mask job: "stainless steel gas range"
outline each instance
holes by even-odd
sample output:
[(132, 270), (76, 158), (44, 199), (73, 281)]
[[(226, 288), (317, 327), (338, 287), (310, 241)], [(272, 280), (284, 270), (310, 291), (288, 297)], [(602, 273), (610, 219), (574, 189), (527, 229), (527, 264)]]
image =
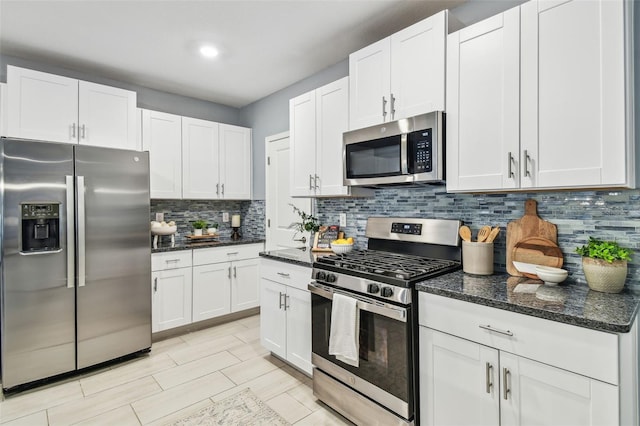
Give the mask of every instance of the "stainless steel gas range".
[[(316, 397), (357, 424), (418, 425), (418, 385), (417, 298), (415, 283), (460, 269), (461, 265), (461, 251), (458, 233), (461, 222), (456, 220), (405, 218), (368, 218), (367, 225), (368, 249), (321, 257), (313, 264), (312, 281), (308, 287), (312, 295), (312, 340), (313, 386)], [(354, 338), (357, 349), (357, 367), (330, 353), (331, 327), (335, 294), (355, 299), (357, 318)]]

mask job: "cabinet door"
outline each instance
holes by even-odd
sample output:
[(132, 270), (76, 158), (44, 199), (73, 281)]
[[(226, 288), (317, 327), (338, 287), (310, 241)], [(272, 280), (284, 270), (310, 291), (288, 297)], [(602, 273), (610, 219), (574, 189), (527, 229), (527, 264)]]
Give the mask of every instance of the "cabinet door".
[(152, 273), (152, 331), (156, 332), (191, 323), (192, 319), (192, 268), (182, 268), (171, 270), (159, 271)]
[(150, 171), (150, 192), (151, 198), (170, 199), (182, 199), (182, 186), (181, 135), (181, 116), (148, 110), (143, 110), (143, 150), (149, 151)]
[(432, 111), (445, 111), (445, 47), (447, 32), (447, 11), (442, 11), (391, 36), (391, 55), (390, 106), (391, 120), (405, 118)]
[(420, 361), (419, 373), (421, 425), (498, 425), (500, 420), (499, 385), (499, 359), (498, 350), (421, 326), (419, 331)]
[(8, 113), (7, 131), (8, 136), (12, 137), (43, 140), (57, 142), (77, 143), (78, 137), (78, 80), (46, 73), (15, 67), (8, 64), (7, 69), (8, 103), (9, 108)]
[(349, 55), (349, 89), (350, 93), (349, 120), (351, 130), (370, 126), (390, 120), (390, 38), (386, 38)]
[(136, 92), (89, 82), (79, 81), (79, 111), (78, 115), (79, 129), (79, 143), (85, 145), (134, 150), (137, 150), (136, 135)]
[(230, 263), (227, 262), (193, 267), (193, 301), (192, 318), (194, 322), (216, 317), (222, 315), (230, 313), (231, 311)]
[(561, 2), (532, 1), (522, 4), (522, 148), (529, 154), (530, 160), (526, 163), (531, 176), (523, 180), (522, 187), (560, 187), (625, 185), (629, 168), (625, 162), (627, 112), (625, 106), (625, 2), (601, 0), (586, 1), (574, 0)]
[(590, 425), (619, 424), (619, 413), (618, 388), (615, 386), (531, 360), (501, 351), (500, 356), (501, 403), (501, 425), (572, 425), (579, 426)]
[(447, 49), (447, 191), (493, 190), (519, 187), (518, 157), (519, 152), (519, 8), (514, 8), (449, 35)]
[(347, 76), (334, 82), (324, 86), (316, 90), (316, 147), (315, 151), (316, 159), (317, 180), (316, 184), (317, 188), (316, 195), (329, 196), (349, 195), (349, 189), (343, 183), (343, 159), (342, 155), (343, 133), (348, 131), (349, 98), (348, 87), (349, 81)]
[(310, 375), (312, 374), (311, 353), (311, 296), (309, 291), (288, 287), (287, 292), (285, 305), (286, 309), (286, 337), (287, 341), (286, 348), (286, 359), (291, 363)]
[(220, 161), (219, 165), (220, 169), (221, 192), (220, 197), (226, 199), (251, 199), (252, 173), (251, 129), (242, 127), (225, 124), (219, 124), (220, 150)]
[(186, 199), (219, 199), (220, 188), (219, 171), (219, 123), (192, 118), (182, 117), (182, 196)]
[(259, 269), (259, 258), (232, 262), (231, 301), (231, 311), (236, 312), (259, 306), (260, 304), (260, 297), (259, 282), (260, 278)]
[(316, 91), (314, 90), (299, 96), (290, 100), (290, 186), (291, 196), (311, 196), (315, 194), (316, 160), (315, 156), (316, 150)]
[(263, 278), (260, 281), (260, 328), (261, 342), (262, 346), (282, 358), (286, 359), (286, 314), (283, 308), (286, 294), (286, 286)]

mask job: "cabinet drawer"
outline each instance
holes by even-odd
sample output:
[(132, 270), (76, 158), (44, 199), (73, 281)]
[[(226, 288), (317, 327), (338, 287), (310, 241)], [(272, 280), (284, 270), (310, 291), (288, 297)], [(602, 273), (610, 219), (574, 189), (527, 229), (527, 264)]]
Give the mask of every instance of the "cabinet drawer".
[(262, 258), (260, 266), (260, 274), (261, 278), (265, 279), (303, 290), (308, 291), (308, 285), (311, 280), (311, 268), (273, 260), (269, 260)]
[(419, 292), (419, 324), (424, 326), (460, 337), (491, 347), (525, 357), (616, 385), (618, 384), (618, 335), (570, 325), (440, 296)]
[(257, 258), (263, 249), (263, 244), (248, 244), (244, 245), (235, 245), (229, 246), (199, 249), (193, 251), (193, 265), (199, 265), (233, 261), (253, 258)]
[(183, 251), (176, 251), (160, 253), (152, 253), (152, 271), (157, 271), (180, 268), (192, 266), (192, 250), (185, 250)]

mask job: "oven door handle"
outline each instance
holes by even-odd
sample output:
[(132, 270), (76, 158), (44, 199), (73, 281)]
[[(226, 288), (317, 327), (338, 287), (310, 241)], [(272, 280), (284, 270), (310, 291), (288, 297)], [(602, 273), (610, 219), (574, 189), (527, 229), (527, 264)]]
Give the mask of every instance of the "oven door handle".
[(357, 305), (358, 309), (381, 315), (385, 317), (403, 322), (407, 322), (407, 309), (377, 301), (350, 293), (341, 291), (328, 287), (320, 286), (315, 283), (310, 283), (308, 286), (308, 290), (312, 293), (327, 299), (332, 300), (335, 293), (341, 294), (353, 298), (357, 300)]

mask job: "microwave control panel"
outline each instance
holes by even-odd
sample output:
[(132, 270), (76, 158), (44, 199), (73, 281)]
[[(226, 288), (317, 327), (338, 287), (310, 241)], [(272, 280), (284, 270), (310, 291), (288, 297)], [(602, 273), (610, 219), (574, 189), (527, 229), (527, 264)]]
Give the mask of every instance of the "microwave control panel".
[(409, 159), (410, 159), (408, 167), (410, 174), (427, 173), (432, 171), (432, 128), (412, 132), (408, 134), (408, 144), (410, 152)]

